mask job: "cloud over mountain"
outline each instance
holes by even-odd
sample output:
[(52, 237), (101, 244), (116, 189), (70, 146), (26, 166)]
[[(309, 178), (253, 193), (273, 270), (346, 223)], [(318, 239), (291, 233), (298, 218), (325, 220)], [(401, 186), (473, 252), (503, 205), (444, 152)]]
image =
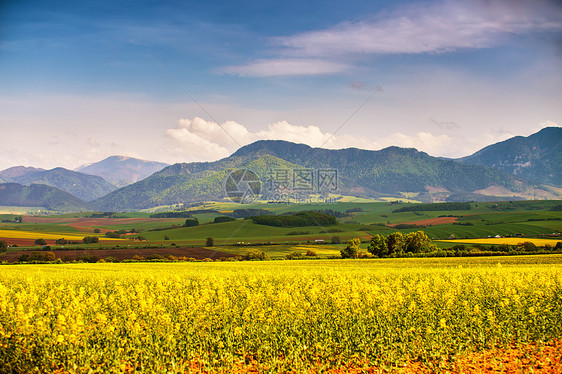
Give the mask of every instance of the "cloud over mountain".
[(238, 148), (259, 140), (282, 140), (306, 144), (312, 147), (321, 147), (333, 149), (349, 148), (351, 147), (374, 150), (393, 145), (418, 149), (433, 154), (438, 153), (450, 143), (450, 137), (445, 134), (435, 135), (426, 131), (421, 131), (414, 134), (405, 134), (397, 132), (385, 137), (374, 139), (348, 134), (339, 134), (335, 135), (329, 132), (324, 132), (320, 127), (312, 125), (305, 126), (289, 124), (286, 120), (270, 124), (263, 130), (252, 132), (243, 125), (233, 121), (226, 121), (222, 125), (196, 117), (192, 119), (180, 119), (176, 128), (166, 130), (166, 134), (173, 143), (173, 152), (187, 156), (190, 160), (201, 161), (214, 160), (227, 156)]

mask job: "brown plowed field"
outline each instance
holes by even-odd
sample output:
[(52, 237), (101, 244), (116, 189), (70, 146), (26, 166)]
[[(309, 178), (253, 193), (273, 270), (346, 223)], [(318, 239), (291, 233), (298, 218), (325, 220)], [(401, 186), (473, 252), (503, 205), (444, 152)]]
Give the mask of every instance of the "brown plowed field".
[(393, 227), (399, 224), (411, 224), (423, 226), (428, 225), (436, 225), (447, 224), (455, 222), (458, 218), (459, 217), (440, 217), (436, 218), (433, 218), (421, 220), (407, 222), (403, 222), (395, 224), (388, 225), (388, 226)]
[[(136, 255), (143, 257), (154, 255), (166, 256), (171, 255), (178, 257), (185, 257), (189, 258), (202, 259), (206, 258), (217, 259), (221, 257), (234, 257), (234, 254), (199, 247), (193, 248), (180, 248), (173, 247), (169, 248), (135, 249), (126, 249), (128, 248), (118, 249), (80, 250), (52, 250), (57, 258), (73, 260), (83, 256), (95, 256), (101, 259), (111, 256), (121, 260), (133, 258)], [(0, 255), (0, 261), (16, 262), (19, 257), (24, 254), (30, 254), (32, 251), (9, 251)]]

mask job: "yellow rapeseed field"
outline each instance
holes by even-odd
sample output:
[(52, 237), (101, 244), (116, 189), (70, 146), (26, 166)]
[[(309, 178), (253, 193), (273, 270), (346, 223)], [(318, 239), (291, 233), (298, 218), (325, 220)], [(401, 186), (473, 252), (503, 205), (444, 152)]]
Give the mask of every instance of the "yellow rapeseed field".
[[(0, 238), (25, 239), (36, 239), (41, 238), (47, 240), (54, 240), (63, 238), (67, 240), (74, 241), (80, 241), (86, 236), (92, 236), (92, 234), (85, 233), (81, 234), (57, 233), (16, 230), (6, 230), (0, 229)], [(98, 240), (103, 241), (110, 240), (108, 241), (120, 240), (101, 237)]]
[(447, 359), (466, 352), (530, 342), (543, 342), (562, 337), (562, 255), (490, 258), (339, 260), (197, 263), (119, 263), (0, 266), (0, 372), (21, 373), (58, 373), (115, 372), (172, 373), (203, 369), (207, 372), (229, 372), (236, 369), (252, 367), (260, 372), (309, 372), (341, 367), (374, 367), (392, 369), (405, 362), (446, 363)]

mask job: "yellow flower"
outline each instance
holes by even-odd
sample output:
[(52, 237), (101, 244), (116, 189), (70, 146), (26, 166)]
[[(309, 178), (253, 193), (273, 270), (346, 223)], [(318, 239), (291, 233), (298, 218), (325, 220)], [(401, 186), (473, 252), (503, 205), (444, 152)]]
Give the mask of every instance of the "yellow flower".
[(64, 336), (62, 335), (58, 335), (56, 339), (57, 344), (58, 343), (60, 343), (64, 342)]

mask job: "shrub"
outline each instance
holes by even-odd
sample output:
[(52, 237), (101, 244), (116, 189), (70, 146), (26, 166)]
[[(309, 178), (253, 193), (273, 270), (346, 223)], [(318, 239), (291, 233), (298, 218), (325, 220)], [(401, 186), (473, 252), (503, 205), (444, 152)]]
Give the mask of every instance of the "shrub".
[(285, 258), (289, 260), (291, 260), (302, 257), (302, 254), (299, 252), (296, 251), (286, 255)]
[(214, 218), (214, 223), (218, 223), (231, 222), (236, 220), (235, 218), (227, 216), (219, 216)]
[(204, 246), (209, 247), (213, 247), (214, 245), (214, 239), (212, 237), (208, 237), (206, 240), (206, 245)]
[(47, 244), (47, 243), (44, 239), (40, 238), (41, 239), (36, 239), (34, 243), (36, 244), (34, 245), (40, 245), (42, 246)]
[(88, 236), (83, 238), (83, 243), (86, 244), (92, 244), (97, 243), (99, 242), (99, 238), (95, 236)]
[(96, 230), (95, 228), (93, 232), (96, 233), (100, 233), (100, 229), (96, 228)]
[(246, 254), (244, 257), (245, 260), (264, 260), (269, 259), (269, 256), (265, 253), (256, 249), (250, 249)]
[(309, 231), (292, 231), (285, 234), (288, 236), (301, 235), (307, 235), (312, 233)]
[(359, 238), (355, 238), (350, 240), (349, 239), (347, 246), (343, 249), (340, 251), (342, 259), (343, 258), (357, 258), (358, 256), (359, 250), (359, 246), (361, 242)]
[(4, 252), (7, 251), (8, 246), (6, 242), (2, 240), (0, 242), (0, 252)]
[(332, 236), (331, 241), (332, 244), (341, 244), (341, 238), (338, 236)]
[(189, 218), (185, 220), (184, 227), (191, 227), (198, 226), (199, 224), (198, 220), (194, 218)]
[(317, 255), (317, 253), (316, 252), (312, 250), (308, 250), (305, 255), (309, 257), (316, 257)]
[(55, 242), (56, 245), (67, 245), (68, 243), (68, 241), (66, 239), (62, 238), (58, 239)]

